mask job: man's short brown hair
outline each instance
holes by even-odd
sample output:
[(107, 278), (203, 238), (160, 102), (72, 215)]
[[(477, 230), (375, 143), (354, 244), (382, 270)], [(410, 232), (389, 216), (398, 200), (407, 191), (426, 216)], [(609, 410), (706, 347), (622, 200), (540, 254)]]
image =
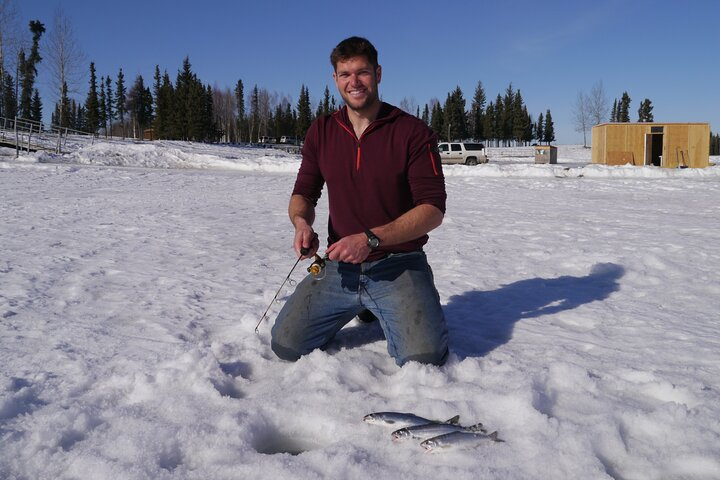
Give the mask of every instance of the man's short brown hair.
[(378, 53), (376, 49), (370, 41), (363, 37), (353, 36), (341, 41), (333, 50), (330, 56), (330, 60), (334, 70), (337, 70), (337, 63), (340, 61), (345, 61), (353, 57), (362, 56), (366, 57), (368, 61), (374, 68), (378, 68)]

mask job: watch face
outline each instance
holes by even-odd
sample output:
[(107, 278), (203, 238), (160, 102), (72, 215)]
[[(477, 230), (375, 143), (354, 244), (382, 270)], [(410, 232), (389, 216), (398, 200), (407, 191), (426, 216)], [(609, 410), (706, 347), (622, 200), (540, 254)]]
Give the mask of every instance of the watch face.
[(376, 236), (375, 238), (369, 238), (367, 244), (368, 242), (368, 246), (373, 249), (378, 247), (379, 245), (379, 240)]

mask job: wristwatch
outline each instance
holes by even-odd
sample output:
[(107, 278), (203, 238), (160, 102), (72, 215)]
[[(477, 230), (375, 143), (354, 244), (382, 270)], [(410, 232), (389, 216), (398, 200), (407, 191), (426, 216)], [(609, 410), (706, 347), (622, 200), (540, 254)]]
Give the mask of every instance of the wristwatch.
[(371, 230), (367, 229), (366, 228), (365, 233), (368, 239), (367, 240), (367, 246), (372, 250), (373, 250), (377, 249), (380, 245), (380, 240)]

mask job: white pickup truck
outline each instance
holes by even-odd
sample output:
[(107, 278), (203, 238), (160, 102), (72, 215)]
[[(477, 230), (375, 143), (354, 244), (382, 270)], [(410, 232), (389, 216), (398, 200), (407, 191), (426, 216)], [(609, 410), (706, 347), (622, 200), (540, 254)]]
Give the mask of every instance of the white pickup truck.
[(484, 145), (479, 143), (442, 142), (438, 144), (442, 164), (456, 164), (475, 165), (488, 162), (488, 158), (486, 154)]

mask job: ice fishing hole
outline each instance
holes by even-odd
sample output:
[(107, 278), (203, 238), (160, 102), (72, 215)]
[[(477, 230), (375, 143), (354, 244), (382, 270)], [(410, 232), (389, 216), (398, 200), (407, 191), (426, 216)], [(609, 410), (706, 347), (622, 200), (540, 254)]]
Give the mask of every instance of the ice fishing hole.
[(259, 453), (268, 455), (283, 454), (289, 454), (295, 456), (305, 452), (317, 449), (323, 446), (310, 437), (280, 433), (282, 432), (266, 432), (257, 436), (253, 444), (254, 449)]

